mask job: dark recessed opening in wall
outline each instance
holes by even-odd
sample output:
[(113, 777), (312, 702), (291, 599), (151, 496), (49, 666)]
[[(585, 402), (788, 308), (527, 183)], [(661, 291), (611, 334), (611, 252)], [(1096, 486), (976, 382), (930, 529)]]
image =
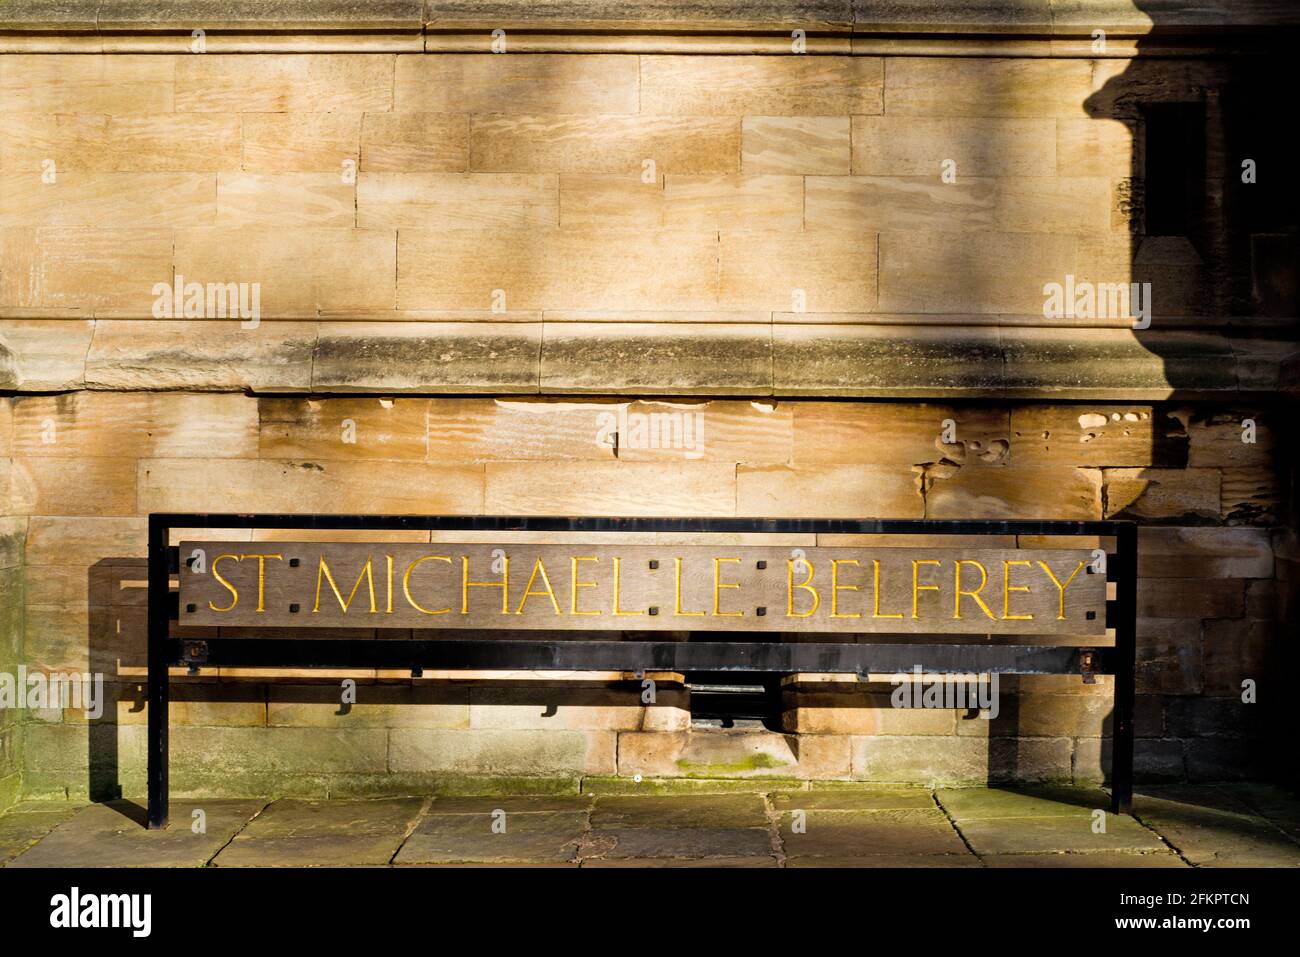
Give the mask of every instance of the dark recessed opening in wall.
[(691, 724), (693, 728), (781, 730), (781, 675), (749, 672), (688, 672), (685, 677), (690, 694)]
[(1152, 104), (1143, 110), (1145, 133), (1145, 163), (1143, 173), (1145, 196), (1145, 235), (1153, 237), (1186, 237), (1194, 240), (1199, 232), (1205, 198), (1205, 109), (1201, 103)]

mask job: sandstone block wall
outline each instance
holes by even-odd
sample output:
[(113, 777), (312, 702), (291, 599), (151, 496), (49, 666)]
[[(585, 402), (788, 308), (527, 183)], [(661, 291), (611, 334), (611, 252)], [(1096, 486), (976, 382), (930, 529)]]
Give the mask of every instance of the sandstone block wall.
[[(413, 1), (363, 16), (325, 3), (281, 23), (203, 3), (210, 45), (196, 52), (187, 20), (166, 31), (127, 8), (80, 19), (63, 7), (0, 37), (0, 647), (0, 666), (104, 671), (114, 704), (96, 721), (75, 710), (0, 713), (0, 806), (16, 796), (98, 796), (143, 790), (145, 516), (162, 510), (967, 518), (1132, 518), (1141, 522), (1138, 769), (1146, 777), (1211, 779), (1257, 773), (1268, 763), (1271, 701), (1242, 705), (1240, 685), (1278, 667), (1294, 602), (1293, 469), (1286, 429), (1296, 390), (1294, 211), (1276, 178), (1262, 199), (1235, 186), (1241, 156), (1276, 156), (1245, 111), (1272, 61), (1239, 57), (1279, 13), (1238, 14), (1171, 13), (1201, 44), (1145, 36), (1158, 18), (1099, 4), (1110, 46), (1094, 48), (1092, 12), (1004, 2), (992, 14), (831, 3), (788, 11), (623, 10), (582, 3), (536, 11)], [(679, 676), (663, 675), (654, 706), (626, 676), (205, 673), (174, 676), (172, 781), (175, 793), (373, 793), (457, 787), (484, 773), (543, 790), (586, 776), (776, 776), (916, 782), (1103, 778), (1111, 686), (1066, 679), (1022, 680), (998, 720), (882, 709), (882, 687), (799, 675), (785, 685), (780, 730), (725, 735), (689, 730), (690, 700)], [(1206, 140), (1192, 161), (1206, 183), (1190, 236), (1147, 235), (1147, 110), (1193, 102)], [(1150, 283), (1151, 325), (1135, 329), (1129, 311), (1044, 317), (1046, 285)], [(700, 415), (703, 441), (693, 448), (610, 447), (600, 431), (608, 414)], [(230, 302), (258, 303), (254, 320), (209, 301), (207, 284), (231, 283)], [(362, 683), (354, 708), (336, 704), (341, 677)], [(489, 52), (495, 23), (507, 24), (507, 53)], [(806, 23), (808, 47), (797, 53), (789, 35)], [(259, 540), (277, 533), (212, 531)]]
[[(23, 660), (23, 560), (26, 519), (17, 514), (11, 491), (12, 400), (4, 397), (0, 402), (0, 670), (14, 675)], [(22, 764), (20, 723), (24, 712), (11, 708), (0, 709), (0, 809), (12, 803), (20, 793)]]
[[(1264, 418), (1256, 445), (1242, 445), (1235, 415), (1207, 416), (1173, 404), (992, 405), (793, 400), (617, 401), (471, 398), (285, 398), (219, 394), (84, 391), (12, 398), (11, 494), (27, 525), (24, 659), (32, 669), (106, 672), (115, 706), (96, 722), (73, 710), (34, 713), (27, 727), (26, 789), (42, 796), (144, 786), (145, 516), (152, 510), (331, 511), (649, 515), (1141, 518), (1138, 766), (1147, 776), (1209, 778), (1250, 774), (1260, 757), (1258, 718), (1239, 698), (1243, 679), (1262, 680), (1277, 640), (1273, 532), (1280, 503), (1271, 424)], [(655, 706), (640, 704), (640, 684), (623, 675), (482, 677), (362, 673), (356, 706), (339, 708), (339, 674), (206, 670), (198, 676), (174, 675), (173, 777), (178, 793), (292, 788), (299, 793), (365, 793), (444, 785), (475, 773), (528, 777), (768, 775), (891, 781), (960, 781), (1012, 777), (1100, 781), (1106, 768), (1111, 686), (1066, 678), (1007, 681), (1001, 715), (992, 722), (952, 711), (900, 712), (888, 706), (888, 687), (804, 677), (786, 686), (782, 733), (752, 733), (717, 741), (689, 728), (689, 699), (677, 676), (663, 676)], [(682, 411), (703, 416), (703, 449), (614, 449), (598, 442), (603, 413)], [(270, 541), (289, 532), (211, 529), (214, 537)], [(941, 441), (942, 421), (957, 422), (957, 442)]]

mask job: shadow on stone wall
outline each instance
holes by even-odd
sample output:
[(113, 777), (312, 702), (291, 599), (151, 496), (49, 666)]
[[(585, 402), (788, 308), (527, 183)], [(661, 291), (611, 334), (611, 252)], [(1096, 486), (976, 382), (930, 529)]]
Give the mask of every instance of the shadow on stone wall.
[[(1157, 406), (1156, 417), (1172, 416), (1178, 400), (1195, 400), (1216, 389), (1237, 389), (1232, 406), (1185, 406), (1192, 422), (1209, 417), (1256, 421), (1260, 441), (1273, 444), (1281, 474), (1295, 470), (1283, 436), (1294, 413), (1274, 380), (1250, 380), (1250, 365), (1240, 357), (1271, 352), (1268, 340), (1294, 341), (1300, 308), (1300, 193), (1288, 148), (1290, 136), (1277, 106), (1295, 102), (1300, 82), (1291, 54), (1295, 30), (1229, 31), (1208, 38), (1179, 31), (1183, 14), (1160, 0), (1133, 0), (1153, 24), (1131, 60), (1095, 60), (1094, 91), (1082, 107), (1097, 124), (1122, 124), (1132, 145), (1129, 178), (1112, 202), (1112, 215), (1129, 215), (1129, 240), (1125, 258), (1101, 257), (1094, 282), (1150, 283), (1151, 323), (1132, 332), (1145, 351), (1159, 358), (1172, 400)], [(1241, 679), (1260, 683), (1259, 705), (1203, 699), (1197, 705), (1230, 705), (1218, 714), (1225, 723), (1203, 732), (1220, 738), (1226, 767), (1294, 784), (1298, 769), (1284, 711), (1285, 689), (1264, 677), (1292, 673), (1298, 662), (1294, 641), (1287, 641), (1287, 581), (1279, 580), (1279, 625), (1263, 661), (1241, 649)], [(1164, 700), (1145, 708), (1140, 683), (1137, 722), (1137, 775), (1153, 771), (1159, 755), (1144, 755), (1143, 737), (1160, 731), (1152, 722), (1166, 720)], [(1284, 515), (1271, 514), (1247, 501), (1219, 518), (1229, 524), (1295, 522), (1294, 499)], [(1138, 625), (1139, 675), (1151, 640)], [(1228, 710), (1245, 708), (1246, 717), (1229, 719)], [(1235, 364), (1237, 381), (1217, 381), (1219, 375), (1229, 376)], [(1187, 468), (1185, 444), (1182, 461), (1169, 464)], [(1108, 517), (1138, 517), (1114, 510)], [(1099, 128), (1097, 142), (1106, 143), (1106, 132)]]

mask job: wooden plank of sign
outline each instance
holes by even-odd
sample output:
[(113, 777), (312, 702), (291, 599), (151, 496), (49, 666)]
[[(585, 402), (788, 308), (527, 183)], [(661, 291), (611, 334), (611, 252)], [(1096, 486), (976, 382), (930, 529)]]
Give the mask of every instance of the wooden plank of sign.
[(1093, 553), (1080, 549), (806, 547), (681, 545), (219, 542), (181, 543), (180, 618), (181, 626), (291, 628), (407, 628), (424, 630), (595, 631), (695, 631), (1098, 636), (1105, 634), (1106, 577), (1092, 572)]

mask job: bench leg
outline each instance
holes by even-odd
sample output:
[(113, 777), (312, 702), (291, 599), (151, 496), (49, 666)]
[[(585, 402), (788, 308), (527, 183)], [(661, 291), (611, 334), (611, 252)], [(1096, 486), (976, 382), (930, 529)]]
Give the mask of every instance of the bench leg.
[(168, 529), (151, 516), (149, 530), (148, 571), (147, 754), (147, 786), (148, 794), (147, 825), (148, 829), (161, 829), (167, 825), (169, 812), (168, 772), (169, 677), (167, 659), (167, 643), (169, 635), (169, 572), (167, 551)]
[(1134, 753), (1134, 733), (1133, 722), (1135, 702), (1137, 538), (1137, 527), (1128, 523), (1117, 528), (1117, 563), (1116, 600), (1118, 616), (1116, 623), (1114, 682), (1114, 699), (1112, 719), (1112, 812), (1118, 814), (1131, 814)]

